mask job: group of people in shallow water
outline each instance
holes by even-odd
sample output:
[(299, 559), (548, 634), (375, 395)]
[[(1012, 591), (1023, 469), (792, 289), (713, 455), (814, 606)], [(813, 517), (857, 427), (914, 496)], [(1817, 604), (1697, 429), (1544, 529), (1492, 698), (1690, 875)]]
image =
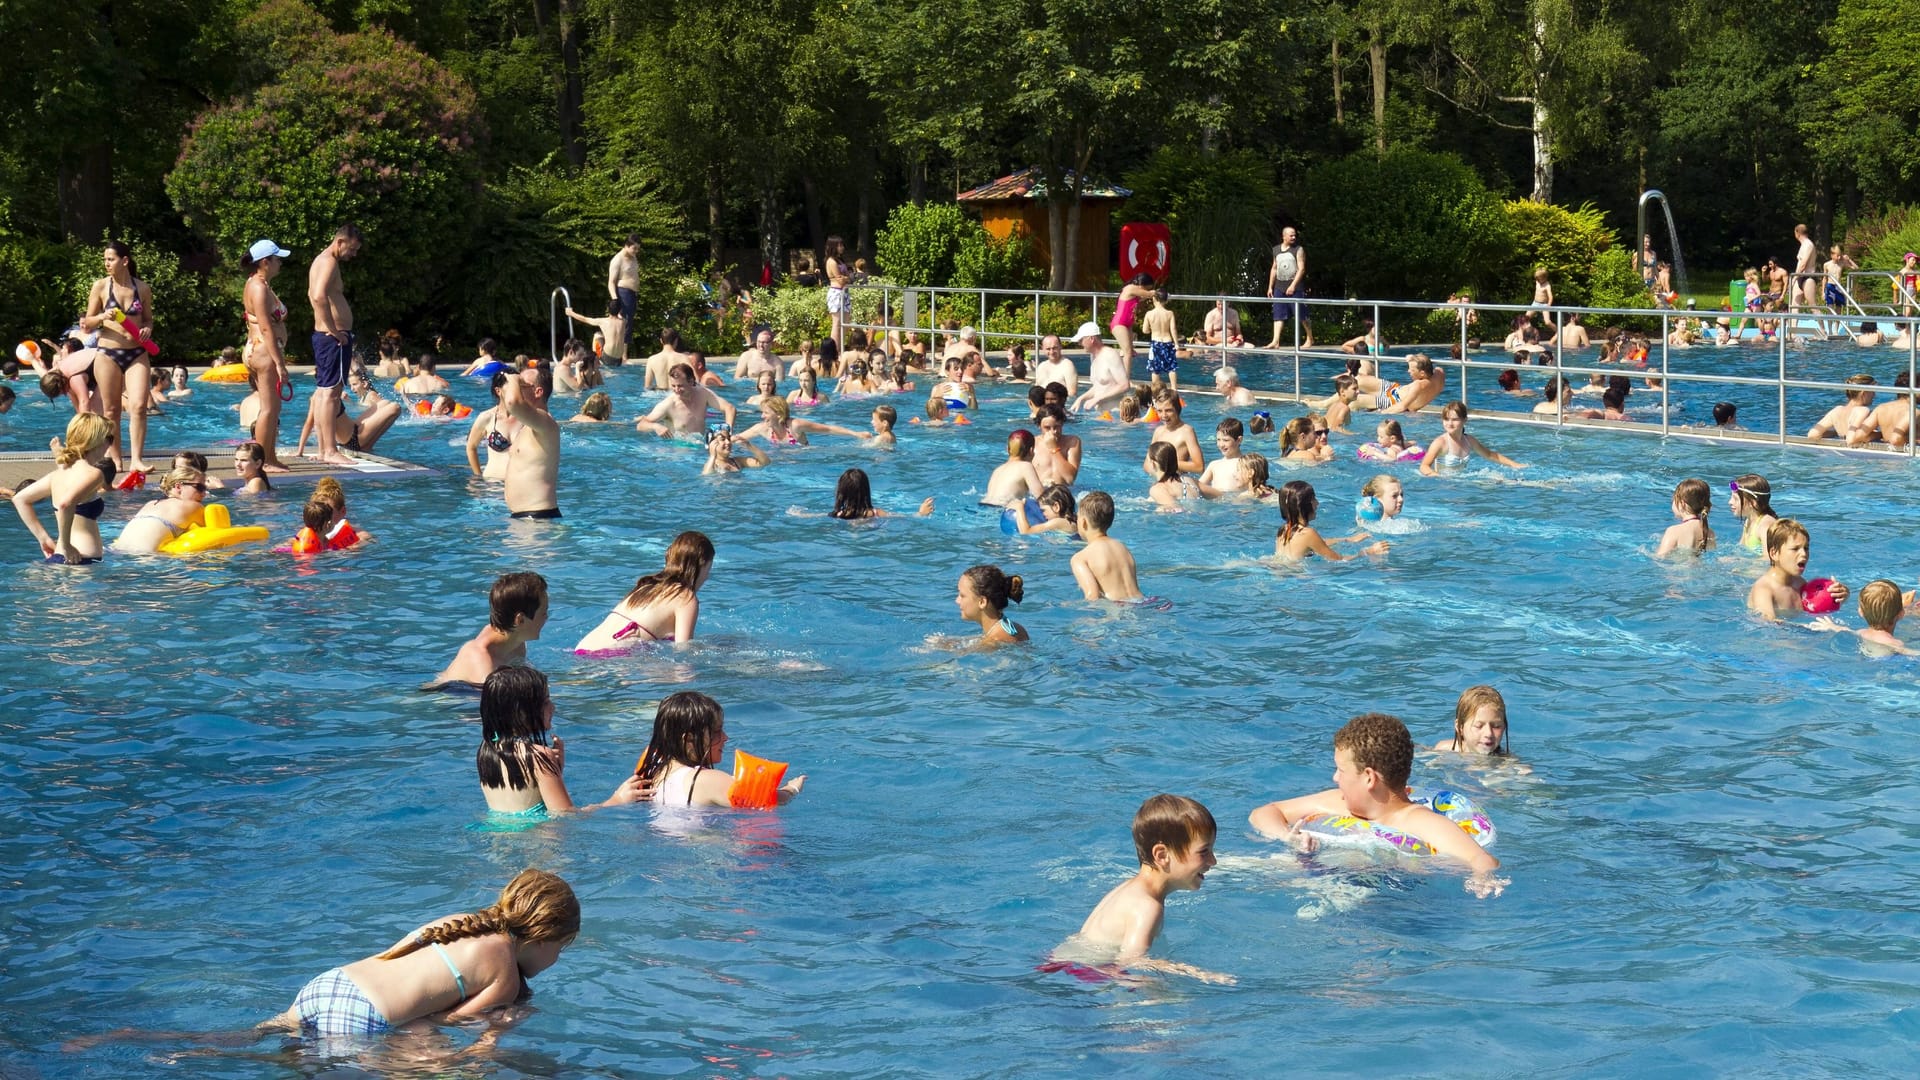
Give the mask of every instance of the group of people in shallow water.
[[(1305, 468), (1334, 459), (1330, 440), (1369, 407), (1383, 414), (1359, 458), (1414, 465), (1426, 476), (1453, 473), (1477, 457), (1514, 469), (1525, 467), (1469, 435), (1464, 402), (1443, 405), (1440, 433), (1424, 446), (1407, 441), (1397, 415), (1424, 413), (1445, 385), (1435, 364), (1409, 361), (1408, 384), (1383, 383), (1377, 374), (1348, 373), (1319, 407), (1276, 428), (1269, 409), (1217, 422), (1210, 461), (1172, 384), (1094, 402), (1115, 422), (1150, 425), (1142, 456), (1143, 506), (1176, 513), (1198, 500), (1232, 498), (1270, 502), (1280, 513), (1274, 555), (1279, 562), (1385, 556), (1390, 548), (1365, 530), (1331, 539), (1317, 531), (1320, 497), (1304, 478), (1273, 486), (1270, 460), (1242, 448), (1249, 436), (1275, 434), (1279, 461)], [(487, 621), (429, 686), (472, 685), (481, 691), (476, 773), (486, 812), (499, 823), (533, 823), (560, 814), (635, 803), (716, 808), (735, 805), (738, 780), (720, 767), (729, 738), (721, 705), (700, 692), (676, 692), (660, 702), (639, 766), (599, 803), (576, 803), (565, 783), (566, 743), (552, 732), (553, 703), (545, 676), (526, 662), (551, 613), (547, 582), (537, 573), (516, 571), (493, 583)], [(463, 1020), (524, 998), (528, 980), (552, 965), (580, 931), (580, 905), (565, 881), (537, 869), (517, 874), (490, 907), (429, 922), (386, 951), (314, 977), (267, 1027), (327, 1036), (379, 1034), (429, 1017)], [(1053, 379), (1035, 384), (1026, 427), (1008, 435), (1005, 459), (987, 477), (982, 502), (1003, 512), (1010, 532), (1062, 532), (1082, 542), (1068, 564), (1086, 600), (1143, 601), (1134, 554), (1113, 535), (1117, 499), (1105, 490), (1074, 491), (1087, 446), (1068, 430), (1073, 387)], [(1333, 736), (1334, 788), (1255, 807), (1247, 820), (1260, 834), (1309, 848), (1319, 841), (1303, 825), (1330, 817), (1350, 817), (1416, 840), (1468, 868), (1467, 888), (1483, 897), (1500, 892), (1499, 861), (1449, 818), (1408, 795), (1415, 745), (1404, 723), (1381, 713), (1353, 718)], [(1085, 977), (1122, 978), (1127, 971), (1158, 970), (1223, 982), (1231, 978), (1149, 957), (1169, 892), (1198, 888), (1214, 861), (1215, 818), (1197, 799), (1165, 794), (1146, 800), (1132, 822), (1138, 870), (1104, 897), (1049, 964)], [(698, 433), (710, 475), (766, 464), (772, 458), (752, 440), (797, 447), (811, 434), (861, 438), (877, 450), (896, 446), (894, 405), (876, 405), (870, 434), (793, 416), (793, 410), (825, 402), (821, 371), (808, 367), (791, 395), (756, 371), (759, 423), (734, 436), (732, 410), (686, 362), (667, 366), (666, 398), (638, 427), (671, 436)], [(641, 577), (573, 647), (578, 656), (601, 657), (694, 637), (716, 550), (708, 536), (689, 530), (671, 540), (660, 571)], [(114, 482), (106, 420), (87, 412), (68, 425), (54, 471), (14, 497), (45, 553), (78, 563), (100, 556), (95, 500)], [(1808, 545), (1804, 527), (1774, 517), (1764, 477), (1734, 479), (1729, 504), (1743, 522), (1742, 545), (1762, 550), (1770, 565), (1749, 593), (1749, 607), (1769, 620), (1847, 600), (1845, 584), (1804, 578)], [(206, 460), (184, 453), (116, 543), (122, 551), (152, 551), (191, 522), (210, 484)], [(989, 648), (1029, 641), (1029, 631), (1006, 615), (1025, 593), (1023, 577), (984, 563), (964, 570), (956, 580), (956, 612)], [(1461, 694), (1452, 735), (1433, 748), (1482, 760), (1509, 757), (1507, 709), (1497, 690), (1481, 685)], [(1657, 555), (1712, 548), (1707, 485), (1689, 479), (1673, 495), (1677, 524), (1662, 537)], [(929, 394), (927, 427), (981, 412), (969, 357), (955, 356)], [(1891, 630), (1913, 598), (1880, 580), (1860, 590), (1870, 647), (1906, 651)], [(1404, 483), (1389, 471), (1366, 480), (1355, 507), (1356, 523), (1391, 532), (1407, 507)], [(831, 518), (854, 521), (883, 516), (865, 470), (850, 467), (837, 483)], [(345, 498), (336, 481), (321, 481), (303, 529), (329, 548), (345, 520)], [(468, 462), (484, 474), (476, 452), (511, 446), (499, 427), (517, 419), (504, 403), (474, 417)], [(236, 449), (235, 486), (269, 489), (258, 443)], [(30, 509), (50, 497), (59, 523), (49, 534)], [(801, 794), (805, 775), (779, 784), (772, 806)], [(502, 371), (494, 390), (522, 380)], [(1363, 545), (1344, 556), (1333, 545)]]

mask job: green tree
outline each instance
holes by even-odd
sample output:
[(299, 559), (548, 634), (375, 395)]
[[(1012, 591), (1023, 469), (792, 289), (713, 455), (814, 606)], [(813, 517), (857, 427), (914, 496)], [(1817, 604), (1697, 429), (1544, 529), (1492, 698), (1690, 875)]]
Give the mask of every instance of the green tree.
[(1466, 165), (1455, 156), (1401, 148), (1379, 154), (1370, 149), (1314, 168), (1309, 174), (1298, 199), (1301, 215), (1313, 226), (1315, 279), (1331, 281), (1350, 296), (1439, 300), (1463, 282), (1481, 285), (1511, 258), (1512, 235), (1500, 201)]
[(1915, 57), (1920, 55), (1920, 22), (1911, 3), (1900, 0), (1840, 0), (1838, 11), (1823, 35), (1830, 48), (1813, 73), (1825, 108), (1807, 113), (1803, 127), (1816, 153), (1847, 168), (1858, 178), (1863, 194), (1872, 199), (1895, 200), (1915, 196), (1920, 182), (1920, 78), (1916, 78)]
[(1163, 147), (1123, 181), (1135, 193), (1122, 208), (1125, 221), (1166, 222), (1172, 237), (1172, 289), (1181, 292), (1248, 294), (1260, 289), (1279, 199), (1268, 164), (1253, 151), (1239, 150), (1210, 155), (1173, 147)]

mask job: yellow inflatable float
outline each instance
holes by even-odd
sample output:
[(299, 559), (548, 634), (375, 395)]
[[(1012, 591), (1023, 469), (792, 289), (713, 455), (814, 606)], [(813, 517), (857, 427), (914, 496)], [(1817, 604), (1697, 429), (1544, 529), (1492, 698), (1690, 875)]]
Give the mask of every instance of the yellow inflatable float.
[(186, 555), (202, 553), (246, 543), (266, 542), (269, 538), (269, 529), (259, 526), (234, 527), (226, 506), (211, 502), (203, 507), (203, 524), (190, 528), (176, 538), (160, 545), (159, 552), (171, 555)]
[(219, 383), (246, 383), (249, 376), (247, 365), (243, 363), (221, 364), (210, 368), (199, 377), (200, 381)]

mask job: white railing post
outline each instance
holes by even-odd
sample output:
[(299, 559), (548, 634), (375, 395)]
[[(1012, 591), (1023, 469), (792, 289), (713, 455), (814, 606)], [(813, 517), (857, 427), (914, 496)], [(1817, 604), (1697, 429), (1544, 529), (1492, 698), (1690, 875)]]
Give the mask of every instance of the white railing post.
[(1668, 434), (1670, 429), (1670, 346), (1671, 334), (1668, 317), (1663, 314), (1662, 321), (1663, 336), (1661, 354), (1661, 368), (1662, 372), (1661, 389), (1662, 431), (1663, 435)]

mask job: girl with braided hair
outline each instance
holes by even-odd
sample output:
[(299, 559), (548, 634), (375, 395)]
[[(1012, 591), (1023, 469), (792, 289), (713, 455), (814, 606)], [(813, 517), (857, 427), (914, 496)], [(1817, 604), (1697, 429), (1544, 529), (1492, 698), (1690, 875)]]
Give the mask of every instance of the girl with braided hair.
[(306, 984), (289, 1010), (260, 1027), (295, 1030), (306, 1036), (368, 1036), (385, 1034), (426, 1016), (465, 1019), (516, 1002), (531, 992), (525, 981), (550, 967), (580, 931), (580, 908), (572, 889), (559, 877), (541, 870), (526, 869), (509, 881), (495, 904), (480, 911), (446, 917), (418, 929), (385, 952), (324, 973)]

